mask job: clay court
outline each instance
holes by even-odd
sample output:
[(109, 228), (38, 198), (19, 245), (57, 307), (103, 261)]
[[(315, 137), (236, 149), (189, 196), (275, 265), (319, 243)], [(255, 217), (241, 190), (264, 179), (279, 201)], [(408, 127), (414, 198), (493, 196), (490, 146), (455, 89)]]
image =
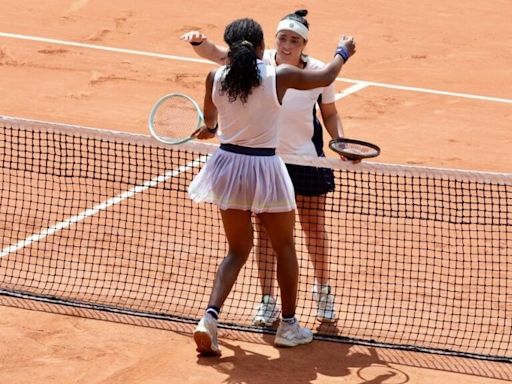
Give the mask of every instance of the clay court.
[[(357, 40), (357, 53), (343, 69), (335, 85), (339, 95), (337, 106), (341, 114), (346, 136), (378, 143), (383, 150), (378, 163), (471, 170), (508, 174), (512, 172), (510, 153), (512, 142), (512, 49), (510, 45), (512, 6), (508, 1), (437, 1), (433, 3), (350, 1), (296, 2), (275, 1), (271, 3), (194, 1), (185, 3), (153, 1), (138, 4), (120, 1), (25, 1), (21, 7), (18, 2), (4, 0), (0, 20), (0, 79), (4, 91), (0, 97), (0, 115), (120, 131), (147, 134), (146, 121), (151, 106), (163, 93), (183, 92), (201, 101), (205, 75), (215, 64), (199, 61), (189, 46), (178, 39), (182, 33), (192, 29), (202, 30), (212, 41), (221, 42), (224, 26), (235, 18), (249, 16), (262, 23), (268, 47), (272, 47), (274, 28), (281, 17), (298, 8), (308, 8), (311, 33), (306, 53), (328, 62), (340, 34), (352, 34)], [(267, 383), (288, 381), (302, 383), (452, 383), (495, 383), (512, 381), (511, 364), (351, 344), (317, 341), (307, 346), (290, 350), (273, 348), (271, 335), (232, 331), (221, 333), (222, 359), (197, 358), (190, 325), (151, 320), (138, 320), (91, 311), (61, 308), (58, 314), (41, 311), (46, 309), (23, 300), (4, 299), (0, 308), (1, 341), (0, 381), (16, 383), (46, 382), (51, 383)]]

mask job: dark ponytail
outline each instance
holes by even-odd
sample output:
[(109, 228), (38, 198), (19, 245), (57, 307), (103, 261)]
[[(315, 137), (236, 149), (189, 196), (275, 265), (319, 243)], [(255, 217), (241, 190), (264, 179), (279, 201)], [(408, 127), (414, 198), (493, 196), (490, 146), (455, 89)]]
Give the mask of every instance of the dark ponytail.
[(227, 93), (230, 102), (233, 102), (239, 98), (243, 103), (247, 102), (247, 98), (251, 93), (252, 88), (261, 85), (261, 78), (257, 66), (257, 58), (256, 49), (262, 46), (263, 38), (263, 33), (260, 25), (252, 19), (245, 18), (236, 20), (229, 24), (225, 29), (224, 38), (229, 47), (228, 58), (228, 63), (225, 76), (221, 82), (221, 91)]

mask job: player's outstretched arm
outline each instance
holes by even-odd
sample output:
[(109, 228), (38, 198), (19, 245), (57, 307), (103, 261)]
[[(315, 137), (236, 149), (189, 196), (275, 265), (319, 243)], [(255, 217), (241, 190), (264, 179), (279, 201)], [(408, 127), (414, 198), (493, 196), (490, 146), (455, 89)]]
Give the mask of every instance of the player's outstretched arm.
[(183, 34), (180, 38), (181, 40), (189, 43), (193, 48), (196, 54), (201, 57), (212, 61), (222, 65), (226, 64), (228, 51), (228, 48), (226, 47), (219, 46), (211, 42), (207, 38), (207, 36), (198, 31), (190, 31)]
[(279, 100), (282, 100), (287, 89), (291, 88), (301, 90), (307, 90), (322, 87), (326, 87), (334, 81), (339, 73), (342, 67), (346, 62), (355, 52), (355, 42), (352, 36), (342, 36), (337, 46), (333, 60), (320, 70), (303, 70), (291, 65), (280, 65), (275, 72), (277, 73), (276, 86)]

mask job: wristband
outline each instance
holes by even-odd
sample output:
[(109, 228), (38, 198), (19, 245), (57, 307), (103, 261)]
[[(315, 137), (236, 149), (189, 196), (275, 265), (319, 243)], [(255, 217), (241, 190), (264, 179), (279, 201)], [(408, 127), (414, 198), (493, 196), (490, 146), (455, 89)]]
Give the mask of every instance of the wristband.
[(206, 126), (207, 129), (210, 133), (215, 134), (217, 132), (218, 128), (218, 123), (217, 123), (214, 128), (210, 128)]
[(191, 42), (189, 43), (193, 46), (198, 46), (202, 44), (204, 40), (203, 41), (197, 42)]
[(350, 56), (349, 52), (348, 51), (345, 46), (338, 46), (335, 53), (335, 57), (336, 55), (340, 55), (344, 60), (344, 62), (346, 62)]

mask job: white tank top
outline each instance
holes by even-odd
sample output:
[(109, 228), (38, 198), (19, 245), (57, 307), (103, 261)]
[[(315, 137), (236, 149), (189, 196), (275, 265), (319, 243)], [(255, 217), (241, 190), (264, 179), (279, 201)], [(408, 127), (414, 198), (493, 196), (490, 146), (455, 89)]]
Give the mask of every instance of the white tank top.
[(215, 73), (212, 92), (212, 98), (218, 112), (219, 129), (218, 133), (220, 142), (255, 148), (276, 148), (278, 143), (279, 127), (278, 121), (281, 107), (276, 92), (276, 74), (275, 67), (265, 64), (258, 59), (258, 68), (262, 81), (260, 86), (253, 88), (245, 104), (238, 99), (234, 102), (229, 102), (227, 94), (221, 92), (221, 81), (225, 75), (226, 66), (220, 67)]
[[(281, 154), (294, 154), (312, 156), (317, 156), (317, 151), (321, 144), (314, 141), (322, 137), (315, 134), (315, 128), (313, 110), (321, 95), (321, 104), (331, 103), (335, 102), (335, 87), (333, 82), (330, 86), (306, 90), (287, 89), (282, 101), (282, 108), (279, 125), (281, 127), (280, 136), (280, 140), (276, 151)], [(323, 68), (325, 64), (319, 60), (315, 59), (311, 57), (307, 57), (305, 69), (312, 70), (318, 70)], [(265, 50), (263, 58), (263, 62), (268, 65), (277, 66), (275, 59), (276, 53), (275, 49)]]

